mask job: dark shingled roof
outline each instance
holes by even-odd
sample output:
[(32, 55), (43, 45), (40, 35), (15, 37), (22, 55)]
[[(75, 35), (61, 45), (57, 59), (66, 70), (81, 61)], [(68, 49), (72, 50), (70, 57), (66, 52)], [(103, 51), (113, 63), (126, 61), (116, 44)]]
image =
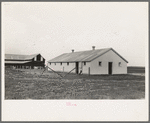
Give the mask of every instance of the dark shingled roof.
[(84, 51), (69, 53), (65, 53), (55, 58), (48, 61), (49, 62), (76, 62), (85, 61), (89, 62), (97, 58), (98, 57), (102, 56), (102, 55), (111, 50), (113, 51), (121, 58), (126, 62), (128, 63), (128, 61), (126, 60), (121, 56), (114, 50), (111, 48), (104, 48), (106, 49), (102, 49), (94, 50)]
[(5, 54), (5, 59), (19, 60), (29, 60), (33, 58), (39, 54), (28, 55), (24, 55), (14, 54)]

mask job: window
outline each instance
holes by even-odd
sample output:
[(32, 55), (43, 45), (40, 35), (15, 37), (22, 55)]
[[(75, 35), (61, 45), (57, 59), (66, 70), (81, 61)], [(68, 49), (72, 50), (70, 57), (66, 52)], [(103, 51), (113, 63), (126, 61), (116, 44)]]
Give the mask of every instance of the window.
[(59, 64), (62, 65), (62, 62)]
[(102, 66), (102, 62), (99, 62), (99, 66)]
[(67, 65), (69, 65), (69, 62), (67, 62)]
[(118, 66), (121, 67), (121, 62), (120, 63), (119, 61)]
[(86, 62), (84, 62), (84, 65), (86, 65)]
[(55, 64), (56, 66), (56, 63)]
[(48, 64), (51, 65), (51, 62)]
[(43, 57), (41, 57), (41, 61), (43, 61)]

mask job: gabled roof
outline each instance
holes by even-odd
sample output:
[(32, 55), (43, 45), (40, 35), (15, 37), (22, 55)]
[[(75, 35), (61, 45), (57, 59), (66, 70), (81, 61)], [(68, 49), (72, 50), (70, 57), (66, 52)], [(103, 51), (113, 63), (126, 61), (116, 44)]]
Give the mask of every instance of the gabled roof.
[(65, 53), (55, 58), (48, 61), (49, 62), (77, 62), (84, 61), (89, 62), (97, 58), (98, 57), (102, 56), (102, 55), (111, 50), (113, 51), (121, 58), (126, 62), (128, 63), (128, 61), (126, 60), (121, 56), (114, 50), (111, 48), (104, 48), (106, 49), (91, 50), (87, 51), (83, 51), (71, 53)]
[(33, 58), (38, 55), (40, 54), (27, 55), (23, 55), (15, 54), (5, 54), (5, 59), (19, 60), (28, 60)]

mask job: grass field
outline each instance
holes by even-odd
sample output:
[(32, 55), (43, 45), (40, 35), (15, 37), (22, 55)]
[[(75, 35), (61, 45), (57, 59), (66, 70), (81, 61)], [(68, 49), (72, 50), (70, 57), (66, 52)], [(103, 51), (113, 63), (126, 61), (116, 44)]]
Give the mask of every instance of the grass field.
[[(129, 74), (125, 75), (93, 75), (89, 76), (87, 75), (83, 75), (69, 74), (63, 78), (60, 78), (60, 76), (54, 73), (50, 72), (45, 72), (40, 77), (40, 72), (41, 74), (42, 70), (30, 71), (19, 71), (15, 70), (5, 69), (5, 99), (144, 99), (145, 97), (145, 71), (143, 67), (143, 69), (139, 69), (134, 67), (131, 67), (127, 69)], [(135, 74), (135, 75), (132, 73), (138, 73), (137, 75)]]

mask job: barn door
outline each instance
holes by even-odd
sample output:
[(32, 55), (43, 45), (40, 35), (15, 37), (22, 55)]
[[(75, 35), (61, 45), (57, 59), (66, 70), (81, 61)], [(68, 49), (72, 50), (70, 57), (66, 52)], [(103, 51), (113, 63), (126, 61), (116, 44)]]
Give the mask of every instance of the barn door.
[(108, 62), (108, 74), (112, 74), (112, 62)]
[(79, 65), (79, 64), (80, 63), (76, 62), (76, 74), (80, 73), (78, 72), (79, 70), (78, 71)]

